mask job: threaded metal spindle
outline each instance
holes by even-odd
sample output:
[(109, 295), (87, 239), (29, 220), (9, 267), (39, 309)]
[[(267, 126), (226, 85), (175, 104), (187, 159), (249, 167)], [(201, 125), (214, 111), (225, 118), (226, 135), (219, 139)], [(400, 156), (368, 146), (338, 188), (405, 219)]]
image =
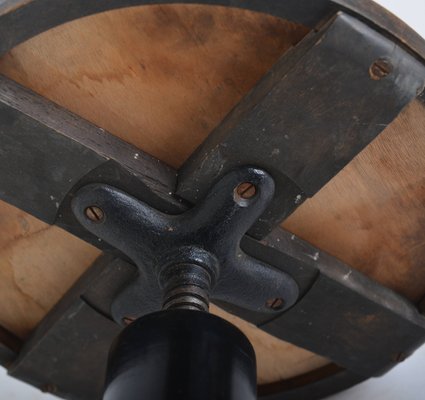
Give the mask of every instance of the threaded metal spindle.
[(163, 310), (176, 309), (187, 309), (209, 312), (209, 295), (212, 283), (212, 279), (210, 274), (204, 267), (194, 264), (176, 264), (166, 269), (161, 275), (161, 281), (164, 291)]

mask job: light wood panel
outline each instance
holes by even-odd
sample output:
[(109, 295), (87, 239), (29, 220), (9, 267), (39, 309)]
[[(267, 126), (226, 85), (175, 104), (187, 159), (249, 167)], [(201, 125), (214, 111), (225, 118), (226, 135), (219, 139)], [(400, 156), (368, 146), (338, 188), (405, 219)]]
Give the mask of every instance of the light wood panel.
[(282, 380), (294, 378), (322, 367), (329, 364), (329, 360), (318, 356), (310, 352), (278, 339), (258, 329), (254, 326), (245, 321), (226, 312), (213, 305), (209, 311), (227, 320), (244, 332), (254, 347), (256, 354), (257, 361), (258, 381), (261, 384), (277, 382)]
[(284, 227), (392, 289), (417, 302), (424, 296), (425, 290), (425, 105), (416, 100), (370, 145), (313, 198), (309, 200), (285, 222)]
[(73, 236), (66, 233), (59, 228), (46, 225), (35, 218), (1, 201), (0, 203), (0, 325), (22, 338), (26, 338), (32, 330), (80, 276), (100, 254), (98, 250)]
[[(21, 45), (0, 61), (0, 72), (56, 102), (174, 166), (178, 167), (239, 100), (288, 48), (300, 40), (308, 31), (303, 27), (263, 15), (230, 9), (179, 5), (136, 8), (111, 12), (77, 21), (55, 29)], [(0, 222), (5, 228), (0, 239), (0, 305), (0, 324), (25, 338), (40, 320), (98, 255), (97, 250), (55, 227), (49, 227), (11, 206), (0, 204)], [(327, 364), (327, 360), (272, 337), (243, 321), (214, 307), (212, 311), (232, 321), (248, 335), (255, 347), (258, 359), (259, 383), (267, 383), (300, 375)]]
[(83, 19), (52, 30), (18, 47), (0, 62), (0, 72), (12, 78), (138, 147), (175, 167), (179, 167), (184, 161), (241, 98), (275, 62), (280, 56), (307, 33), (306, 28), (268, 16), (249, 12), (218, 7), (181, 6), (152, 6), (114, 11)]

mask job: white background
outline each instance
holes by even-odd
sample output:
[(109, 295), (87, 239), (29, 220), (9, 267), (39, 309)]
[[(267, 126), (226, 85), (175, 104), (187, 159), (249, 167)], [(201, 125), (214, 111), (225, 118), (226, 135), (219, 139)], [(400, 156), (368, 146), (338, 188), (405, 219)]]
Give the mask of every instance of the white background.
[[(338, 395), (332, 397), (327, 400), (421, 400), (425, 399), (425, 346), (413, 356), (383, 377), (378, 379), (372, 379), (358, 386)], [(425, 38), (425, 0), (375, 0), (379, 3), (384, 6), (404, 20)], [(29, 386), (13, 379), (7, 376), (5, 371), (0, 368), (0, 400), (52, 400), (57, 399), (50, 395), (43, 394)]]

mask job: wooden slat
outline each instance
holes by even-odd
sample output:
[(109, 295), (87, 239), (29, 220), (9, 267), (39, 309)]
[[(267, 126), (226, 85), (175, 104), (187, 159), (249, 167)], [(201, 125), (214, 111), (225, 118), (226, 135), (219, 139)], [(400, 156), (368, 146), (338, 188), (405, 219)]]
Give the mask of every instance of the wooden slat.
[[(315, 33), (310, 35), (290, 54), (281, 58), (266, 77), (257, 84), (254, 90), (239, 103), (187, 161), (179, 171), (177, 194), (194, 203), (205, 195), (212, 182), (241, 164), (255, 165), (268, 171), (275, 179), (276, 189), (273, 202), (249, 232), (253, 237), (262, 238), (303, 203), (306, 197), (312, 197), (390, 124), (410, 102), (414, 100), (425, 85), (425, 66), (393, 42), (353, 17), (340, 13)], [(395, 69), (384, 79), (376, 80), (371, 77), (370, 69), (372, 60), (390, 59)]]
[(4, 57), (0, 64), (0, 72), (138, 147), (178, 168), (228, 112), (269, 69), (279, 57), (307, 33), (307, 28), (268, 16), (244, 11), (218, 7), (176, 6), (150, 6), (115, 11), (79, 20), (54, 29), (23, 44)]

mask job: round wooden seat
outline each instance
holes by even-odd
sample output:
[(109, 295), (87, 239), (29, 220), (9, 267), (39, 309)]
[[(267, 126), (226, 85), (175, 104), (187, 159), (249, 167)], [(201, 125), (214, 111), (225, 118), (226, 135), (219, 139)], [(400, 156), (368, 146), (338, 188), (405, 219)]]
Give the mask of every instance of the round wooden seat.
[[(217, 6), (193, 5), (151, 5), (110, 11), (67, 23), (43, 33), (17, 46), (0, 59), (0, 73), (4, 75), (176, 168), (180, 167), (196, 148), (283, 54), (303, 39), (311, 31), (307, 26), (256, 12)], [(425, 170), (425, 104), (415, 99), (386, 130), (315, 196), (305, 203), (282, 224), (285, 229), (345, 262), (378, 282), (415, 302), (421, 301), (425, 294), (425, 270), (422, 265), (425, 254), (425, 182), (421, 172)], [(100, 254), (99, 250), (57, 227), (47, 225), (13, 206), (0, 202), (0, 325), (25, 340), (45, 316)], [(257, 354), (259, 384), (267, 384), (299, 377), (327, 366), (330, 361), (265, 333), (254, 326), (213, 306), (212, 311), (239, 326), (253, 343)]]

